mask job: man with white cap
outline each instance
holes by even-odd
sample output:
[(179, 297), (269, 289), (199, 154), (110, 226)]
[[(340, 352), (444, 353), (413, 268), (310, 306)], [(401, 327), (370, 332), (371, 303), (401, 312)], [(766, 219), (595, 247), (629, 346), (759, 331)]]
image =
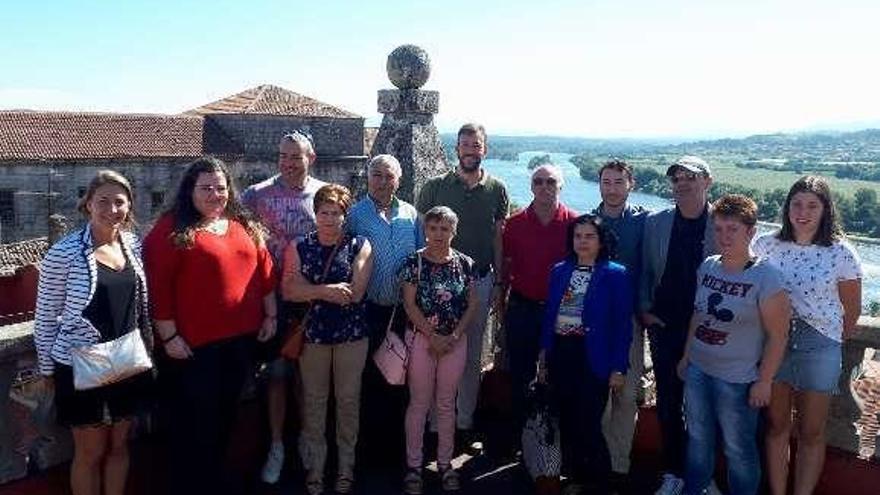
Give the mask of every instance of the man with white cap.
[(666, 174), (672, 185), (675, 206), (651, 214), (645, 219), (639, 297), (640, 319), (648, 334), (657, 390), (657, 411), (661, 431), (662, 451), (665, 467), (662, 484), (656, 493), (664, 495), (678, 495), (684, 488), (683, 475), (686, 438), (683, 419), (683, 383), (677, 375), (676, 367), (683, 354), (696, 291), (696, 270), (706, 257), (715, 253), (714, 235), (707, 192), (713, 181), (708, 164), (700, 158), (693, 156), (683, 156), (667, 168)]

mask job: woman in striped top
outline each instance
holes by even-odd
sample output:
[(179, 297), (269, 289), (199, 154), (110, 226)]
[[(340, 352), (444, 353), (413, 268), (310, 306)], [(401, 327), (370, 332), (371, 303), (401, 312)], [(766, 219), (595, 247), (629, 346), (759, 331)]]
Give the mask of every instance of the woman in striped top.
[(91, 182), (78, 208), (89, 219), (86, 225), (57, 242), (48, 252), (42, 264), (39, 282), (34, 333), (39, 369), (46, 387), (54, 390), (58, 422), (72, 427), (74, 442), (74, 457), (71, 469), (71, 487), (74, 495), (100, 494), (117, 495), (124, 493), (129, 461), (127, 442), (132, 419), (145, 397), (151, 374), (146, 372), (113, 384), (83, 391), (74, 389), (70, 352), (72, 348), (113, 340), (138, 328), (148, 349), (152, 349), (152, 335), (148, 317), (146, 284), (141, 261), (139, 241), (131, 231), (134, 221), (131, 209), (133, 198), (132, 189), (127, 179), (114, 171), (102, 170)]

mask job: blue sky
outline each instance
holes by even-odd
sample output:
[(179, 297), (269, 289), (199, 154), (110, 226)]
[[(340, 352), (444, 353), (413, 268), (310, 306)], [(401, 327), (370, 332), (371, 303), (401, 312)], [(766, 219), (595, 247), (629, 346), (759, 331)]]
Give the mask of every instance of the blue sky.
[(495, 1), (268, 1), (20, 1), (10, 0), (0, 9), (0, 108), (176, 113), (263, 83), (276, 84), (356, 112), (377, 123), (376, 90), (391, 86), (385, 75), (386, 54), (402, 43), (416, 43), (427, 50), (435, 67), (426, 88), (441, 92), (441, 111), (436, 121), (443, 132), (466, 120), (480, 120), (492, 133), (563, 135), (594, 137), (648, 137), (736, 135), (862, 123), (880, 126), (880, 72), (876, 51), (880, 43), (880, 3), (875, 0), (753, 0)]

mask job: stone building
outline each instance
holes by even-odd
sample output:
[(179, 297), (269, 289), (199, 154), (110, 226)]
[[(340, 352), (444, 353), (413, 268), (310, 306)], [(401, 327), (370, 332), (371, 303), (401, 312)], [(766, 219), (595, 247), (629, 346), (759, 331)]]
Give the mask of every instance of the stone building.
[(307, 130), (314, 137), (318, 159), (312, 171), (317, 177), (349, 186), (358, 191), (363, 188), (365, 146), (371, 136), (365, 136), (363, 117), (276, 86), (263, 85), (175, 115), (14, 111), (0, 111), (0, 241), (5, 243), (47, 235), (50, 215), (57, 214), (80, 221), (76, 206), (89, 181), (99, 169), (112, 168), (127, 176), (136, 190), (135, 213), (141, 224), (150, 224), (164, 204), (185, 164), (208, 153), (229, 162), (241, 188), (274, 174), (278, 140), (285, 133), (295, 129)]
[(48, 239), (44, 237), (0, 245), (0, 328), (4, 325), (28, 320), (32, 318), (35, 305), (38, 276), (38, 266), (48, 248)]

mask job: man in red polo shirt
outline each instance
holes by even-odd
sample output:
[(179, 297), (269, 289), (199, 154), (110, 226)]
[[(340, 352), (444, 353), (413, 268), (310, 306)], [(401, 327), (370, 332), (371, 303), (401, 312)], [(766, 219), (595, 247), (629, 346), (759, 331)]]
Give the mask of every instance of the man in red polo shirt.
[(503, 265), (500, 280), (502, 290), (501, 303), (506, 299), (505, 320), (506, 343), (512, 387), (511, 395), (515, 432), (520, 432), (525, 420), (525, 394), (530, 383), (535, 377), (539, 346), (541, 322), (544, 312), (544, 303), (548, 290), (550, 269), (553, 265), (562, 260), (569, 251), (566, 241), (568, 225), (577, 217), (577, 213), (560, 202), (559, 197), (563, 182), (562, 171), (556, 165), (543, 165), (534, 170), (531, 181), (531, 188), (534, 199), (528, 207), (515, 213), (507, 220), (503, 234)]

